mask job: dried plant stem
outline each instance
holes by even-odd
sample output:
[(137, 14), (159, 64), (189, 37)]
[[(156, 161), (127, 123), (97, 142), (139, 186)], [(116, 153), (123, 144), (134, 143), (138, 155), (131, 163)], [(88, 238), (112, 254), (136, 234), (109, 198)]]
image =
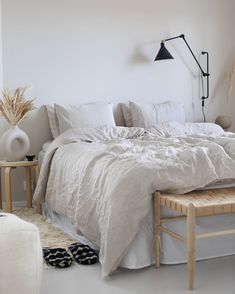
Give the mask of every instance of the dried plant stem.
[(227, 101), (228, 101), (232, 94), (233, 86), (234, 79), (235, 75), (235, 60), (233, 64), (233, 65), (229, 74), (228, 80), (227, 93)]
[(0, 115), (2, 115), (12, 126), (19, 124), (29, 111), (33, 110), (34, 109), (33, 100), (27, 100), (24, 95), (27, 88), (17, 88), (12, 95), (7, 88), (2, 91), (2, 93), (3, 99), (0, 99)]

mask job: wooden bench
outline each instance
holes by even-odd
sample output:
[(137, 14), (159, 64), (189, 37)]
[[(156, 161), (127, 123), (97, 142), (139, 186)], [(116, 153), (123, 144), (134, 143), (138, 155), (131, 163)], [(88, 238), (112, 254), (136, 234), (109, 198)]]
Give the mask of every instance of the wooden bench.
[[(155, 192), (153, 197), (154, 205), (154, 229), (155, 249), (156, 267), (160, 267), (161, 233), (166, 233), (173, 237), (185, 243), (187, 247), (187, 259), (189, 283), (189, 289), (194, 289), (195, 263), (195, 240), (198, 239), (235, 234), (235, 229), (214, 232), (210, 232), (202, 234), (196, 234), (195, 229), (196, 217), (221, 215), (235, 213), (235, 189), (217, 189), (219, 190), (199, 191), (195, 191), (184, 195), (166, 194), (158, 192)], [(187, 224), (187, 232), (186, 236), (180, 235), (164, 226), (164, 223), (174, 221), (181, 220), (186, 218)], [(166, 207), (181, 213), (182, 215), (174, 217), (161, 217), (161, 207)]]

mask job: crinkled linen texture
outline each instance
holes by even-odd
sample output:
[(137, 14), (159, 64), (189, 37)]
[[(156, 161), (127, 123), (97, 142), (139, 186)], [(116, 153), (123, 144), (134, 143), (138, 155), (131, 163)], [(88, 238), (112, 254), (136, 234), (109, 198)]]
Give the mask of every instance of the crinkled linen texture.
[(127, 251), (138, 230), (140, 222), (148, 213), (151, 208), (152, 193), (156, 190), (184, 193), (204, 186), (217, 180), (235, 178), (235, 134), (225, 133), (219, 136), (189, 135), (167, 138), (153, 130), (146, 131), (140, 128), (126, 128), (117, 127), (111, 128), (70, 130), (60, 135), (51, 145), (47, 151), (43, 162), (34, 200), (43, 202), (45, 199), (51, 210), (64, 215), (75, 225), (77, 230), (81, 232), (91, 241), (100, 247), (100, 261), (102, 265), (102, 277), (107, 276), (117, 268)]

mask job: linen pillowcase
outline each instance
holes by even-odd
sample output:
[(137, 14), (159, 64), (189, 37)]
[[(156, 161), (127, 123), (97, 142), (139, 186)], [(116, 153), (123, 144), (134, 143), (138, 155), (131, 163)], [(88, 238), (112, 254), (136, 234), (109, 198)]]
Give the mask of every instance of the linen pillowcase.
[(191, 135), (195, 135), (216, 136), (220, 136), (224, 134), (225, 133), (223, 129), (219, 126), (213, 123), (200, 123), (188, 122), (184, 124), (176, 122), (165, 122), (157, 125), (156, 127), (147, 129), (151, 132), (151, 133), (166, 137)]
[(145, 128), (157, 126), (157, 124), (167, 122), (171, 122), (173, 121), (181, 123), (185, 123), (185, 115), (184, 108), (182, 103), (170, 102), (171, 101), (159, 104), (152, 104), (142, 103), (130, 102), (130, 108), (132, 119), (133, 127), (141, 127)]
[(88, 128), (106, 126), (116, 126), (114, 118), (113, 109), (113, 105), (110, 103), (88, 103), (90, 104), (71, 105), (67, 108), (57, 104), (55, 104), (55, 109), (56, 113), (59, 123), (59, 132), (61, 133), (69, 129), (74, 128)]
[(120, 103), (120, 104), (122, 111), (125, 122), (126, 127), (132, 127), (133, 125), (131, 112), (129, 102), (125, 103)]
[(49, 123), (51, 131), (52, 134), (54, 139), (59, 136), (60, 132), (59, 134), (59, 123), (55, 112), (54, 105), (46, 105), (47, 112), (49, 121)]
[(58, 104), (54, 104), (54, 105), (56, 116), (58, 120), (59, 130), (59, 134), (60, 134), (67, 130), (72, 128), (72, 124), (71, 124), (69, 112), (70, 108), (70, 106), (68, 106), (66, 107)]
[(187, 133), (190, 134), (202, 134), (208, 136), (212, 135), (219, 136), (224, 134), (225, 132), (222, 127), (214, 123), (206, 123), (202, 122), (204, 123), (186, 123), (185, 125), (187, 129)]

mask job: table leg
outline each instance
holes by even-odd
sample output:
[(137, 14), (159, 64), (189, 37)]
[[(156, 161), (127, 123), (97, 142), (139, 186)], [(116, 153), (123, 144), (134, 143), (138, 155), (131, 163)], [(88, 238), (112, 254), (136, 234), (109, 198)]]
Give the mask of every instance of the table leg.
[(36, 183), (37, 183), (39, 176), (39, 172), (40, 170), (38, 165), (37, 165), (35, 166), (34, 166), (36, 177)]
[(30, 167), (25, 167), (26, 184), (26, 195), (27, 203), (27, 207), (30, 208), (32, 207), (32, 195), (31, 178), (31, 171)]
[(11, 213), (12, 213), (12, 209), (11, 196), (11, 169), (13, 168), (9, 167), (6, 167), (5, 170), (5, 187), (6, 203), (6, 212)]
[[(39, 174), (40, 170), (38, 165), (37, 165), (35, 166), (34, 166), (36, 177), (36, 183), (37, 183), (39, 176)], [(41, 203), (37, 203), (37, 213), (42, 214), (42, 204)]]
[(0, 169), (0, 209), (2, 209), (2, 190), (1, 177), (1, 167)]

